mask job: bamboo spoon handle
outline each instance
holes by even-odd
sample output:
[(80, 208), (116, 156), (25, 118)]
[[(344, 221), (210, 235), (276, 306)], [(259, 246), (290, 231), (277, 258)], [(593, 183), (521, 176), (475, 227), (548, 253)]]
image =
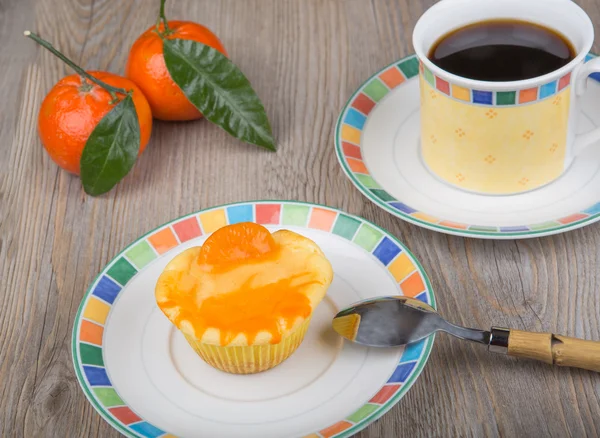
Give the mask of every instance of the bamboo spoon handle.
[(517, 330), (510, 330), (493, 328), (492, 333), (492, 339), (495, 332), (506, 333), (504, 340), (507, 344), (505, 352), (511, 356), (532, 359), (555, 365), (580, 368), (600, 372), (600, 342), (579, 339), (548, 333), (536, 333)]

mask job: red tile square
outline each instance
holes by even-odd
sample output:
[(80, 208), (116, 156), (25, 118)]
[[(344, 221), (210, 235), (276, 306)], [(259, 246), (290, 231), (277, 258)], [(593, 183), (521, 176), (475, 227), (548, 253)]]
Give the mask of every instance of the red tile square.
[(347, 142), (343, 142), (342, 145), (344, 156), (348, 157), (355, 158), (362, 160), (362, 156), (361, 154), (360, 147), (357, 146)]
[(371, 403), (382, 404), (384, 403), (395, 394), (400, 387), (399, 383), (394, 385), (387, 385), (382, 388), (369, 402)]
[(353, 101), (351, 105), (354, 108), (358, 110), (365, 115), (369, 114), (375, 105), (375, 103), (368, 97), (364, 93), (360, 93)]
[(572, 223), (586, 218), (590, 216), (589, 215), (580, 213), (578, 213), (559, 219), (558, 221), (559, 223), (566, 224)]
[(129, 408), (125, 406), (110, 408), (109, 411), (121, 422), (126, 425), (127, 425), (141, 421), (143, 420), (138, 416)]
[(436, 88), (440, 91), (448, 95), (450, 94), (450, 87), (448, 82), (443, 80), (436, 76), (435, 78), (436, 84)]
[(185, 242), (201, 235), (202, 234), (197, 220), (195, 216), (176, 223), (172, 226), (175, 232), (179, 238), (181, 242)]
[(260, 224), (279, 224), (280, 222), (281, 204), (256, 204), (256, 222)]
[(568, 73), (559, 80), (558, 86), (558, 90), (562, 90), (564, 88), (569, 85), (571, 77), (571, 73)]

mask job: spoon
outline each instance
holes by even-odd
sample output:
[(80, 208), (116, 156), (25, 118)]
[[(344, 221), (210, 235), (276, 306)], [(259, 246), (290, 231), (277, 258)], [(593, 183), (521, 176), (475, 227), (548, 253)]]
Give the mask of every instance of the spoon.
[(450, 323), (443, 318), (430, 306), (414, 298), (399, 296), (377, 298), (359, 302), (346, 309), (339, 312), (335, 317), (332, 324), (335, 331), (343, 337), (358, 344), (376, 347), (395, 347), (420, 341), (438, 331), (446, 332), (458, 338), (487, 345), (489, 351), (518, 357), (538, 360), (550, 364), (580, 368), (600, 372), (600, 342), (589, 341), (547, 333), (538, 333), (495, 327), (488, 331), (461, 327)]

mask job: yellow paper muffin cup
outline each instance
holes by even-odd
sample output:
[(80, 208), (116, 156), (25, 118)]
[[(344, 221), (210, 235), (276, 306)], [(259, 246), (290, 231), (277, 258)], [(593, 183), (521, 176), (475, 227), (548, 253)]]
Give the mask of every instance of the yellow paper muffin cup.
[(184, 333), (185, 338), (199, 356), (208, 364), (222, 371), (235, 374), (252, 374), (268, 370), (278, 365), (288, 358), (299, 346), (303, 340), (310, 323), (310, 317), (288, 334), (277, 344), (252, 345), (248, 346), (221, 346), (204, 343)]

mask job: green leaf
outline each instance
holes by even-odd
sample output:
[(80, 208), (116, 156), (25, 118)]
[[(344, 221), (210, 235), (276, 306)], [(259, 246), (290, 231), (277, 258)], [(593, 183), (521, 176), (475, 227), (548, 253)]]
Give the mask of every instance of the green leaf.
[(85, 145), (80, 162), (82, 182), (85, 192), (93, 196), (100, 195), (109, 191), (130, 171), (136, 160), (140, 146), (140, 129), (137, 115), (131, 94), (127, 96), (108, 113), (104, 116), (92, 132)]
[(178, 39), (163, 39), (163, 49), (165, 62), (170, 75), (192, 104), (210, 121), (216, 124), (238, 139), (272, 150), (276, 150), (270, 125), (264, 107), (245, 76), (230, 60), (214, 48), (195, 41)]

